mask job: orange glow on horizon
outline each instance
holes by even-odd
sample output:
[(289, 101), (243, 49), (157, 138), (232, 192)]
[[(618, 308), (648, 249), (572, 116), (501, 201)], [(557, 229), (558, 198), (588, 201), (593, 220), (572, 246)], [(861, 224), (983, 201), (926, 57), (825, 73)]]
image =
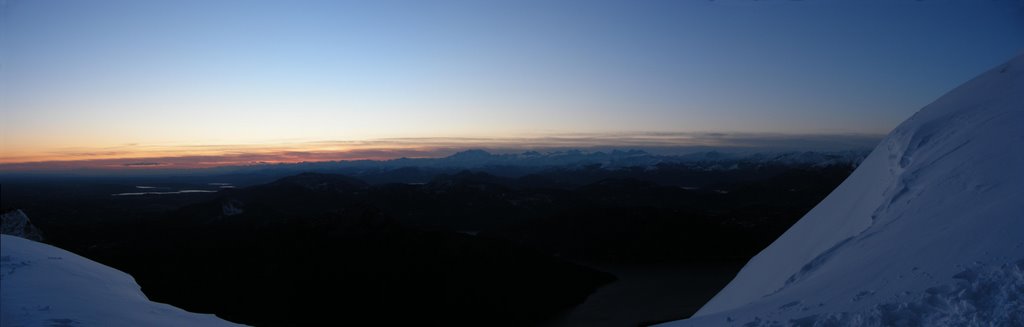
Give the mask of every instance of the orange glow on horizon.
[(6, 152), (0, 158), (0, 170), (68, 169), (73, 168), (142, 169), (165, 168), (185, 169), (260, 164), (294, 163), (316, 161), (353, 160), (382, 160), (414, 156), (420, 152), (429, 152), (429, 150), (407, 145), (392, 145), (388, 146), (359, 144), (346, 145), (342, 144), (303, 144), (251, 145), (167, 146), (146, 146), (134, 145), (119, 147), (70, 149), (56, 153)]
[(16, 171), (94, 169), (188, 169), (267, 164), (353, 160), (385, 160), (405, 157), (414, 158), (443, 157), (466, 149), (483, 149), (499, 152), (534, 150), (595, 149), (607, 149), (698, 148), (702, 147), (771, 148), (797, 147), (806, 150), (808, 146), (851, 147), (872, 147), (882, 136), (868, 134), (822, 135), (718, 133), (644, 132), (638, 133), (553, 135), (512, 138), (462, 137), (398, 138), (352, 141), (321, 141), (257, 144), (161, 145), (129, 144), (117, 146), (68, 148), (45, 151), (3, 149), (0, 159), (0, 171)]

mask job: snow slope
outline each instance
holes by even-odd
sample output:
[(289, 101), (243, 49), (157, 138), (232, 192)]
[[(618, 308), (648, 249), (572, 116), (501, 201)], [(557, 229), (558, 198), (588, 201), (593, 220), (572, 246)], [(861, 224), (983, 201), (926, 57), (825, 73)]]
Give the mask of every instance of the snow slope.
[(684, 326), (748, 325), (753, 326), (790, 325), (810, 326), (941, 325), (1003, 325), (1024, 326), (1024, 54), (956, 88), (918, 112), (895, 129), (838, 188), (770, 246), (749, 261), (733, 281), (702, 308), (693, 318), (666, 324)]
[(52, 246), (9, 235), (0, 235), (0, 325), (5, 326), (241, 326), (220, 319), (213, 315), (191, 313), (169, 305), (149, 301), (130, 275)]

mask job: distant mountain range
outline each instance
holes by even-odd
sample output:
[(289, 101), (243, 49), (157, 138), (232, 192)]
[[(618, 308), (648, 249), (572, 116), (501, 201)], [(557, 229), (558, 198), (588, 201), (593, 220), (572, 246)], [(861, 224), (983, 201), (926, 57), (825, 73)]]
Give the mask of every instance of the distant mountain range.
[(651, 169), (668, 166), (685, 167), (692, 170), (719, 171), (766, 166), (799, 166), (816, 167), (841, 166), (856, 167), (869, 153), (870, 149), (835, 151), (747, 151), (707, 151), (681, 155), (670, 155), (656, 154), (641, 150), (583, 151), (579, 150), (553, 151), (549, 152), (527, 151), (519, 153), (494, 153), (478, 149), (473, 149), (438, 158), (402, 158), (387, 160), (363, 160), (265, 164), (222, 167), (198, 170), (180, 170), (174, 172), (196, 175), (253, 174), (269, 174), (279, 177), (305, 172), (340, 173), (359, 176), (369, 173), (387, 172), (393, 176), (396, 170), (415, 168), (428, 171), (431, 176), (439, 172), (455, 172), (466, 169), (481, 171), (504, 177), (517, 177), (554, 169), (595, 169), (612, 170), (640, 168)]
[(511, 153), (497, 154), (477, 149), (458, 152), (447, 157), (435, 158), (403, 158), (388, 160), (367, 160), (320, 162), (275, 165), (305, 167), (332, 166), (340, 168), (357, 167), (395, 168), (406, 167), (475, 168), (494, 166), (557, 167), (572, 167), (595, 166), (608, 169), (632, 167), (645, 167), (663, 164), (687, 164), (719, 169), (723, 163), (736, 164), (747, 164), (768, 163), (824, 165), (845, 164), (856, 165), (869, 153), (870, 149), (826, 152), (804, 151), (770, 152), (730, 152), (712, 151), (700, 152), (684, 155), (660, 155), (641, 150), (620, 150), (591, 152), (580, 150), (557, 151), (549, 152), (528, 151), (520, 153)]

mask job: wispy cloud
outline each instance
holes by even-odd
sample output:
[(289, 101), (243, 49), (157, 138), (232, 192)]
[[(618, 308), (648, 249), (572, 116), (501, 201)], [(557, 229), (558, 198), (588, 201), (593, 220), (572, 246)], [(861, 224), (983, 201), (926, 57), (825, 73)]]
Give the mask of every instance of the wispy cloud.
[(129, 163), (125, 163), (121, 165), (123, 166), (128, 167), (148, 167), (161, 166), (166, 165), (166, 164), (158, 162), (133, 162)]

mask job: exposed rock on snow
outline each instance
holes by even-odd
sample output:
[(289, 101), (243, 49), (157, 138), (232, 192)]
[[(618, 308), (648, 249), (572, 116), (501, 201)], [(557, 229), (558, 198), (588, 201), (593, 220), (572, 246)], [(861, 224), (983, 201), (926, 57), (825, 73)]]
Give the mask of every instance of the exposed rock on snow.
[(668, 325), (799, 325), (803, 326), (864, 325), (1024, 325), (1024, 288), (1021, 270), (1024, 257), (1024, 89), (1024, 54), (958, 87), (926, 107), (895, 129), (860, 165), (848, 179), (774, 243), (752, 259), (735, 279), (689, 320), (673, 322)]
[(13, 210), (11, 211), (0, 215), (0, 234), (12, 235), (36, 241), (42, 241), (43, 239), (42, 232), (32, 224), (27, 215), (20, 210)]
[(213, 315), (191, 313), (169, 305), (149, 301), (130, 275), (52, 246), (9, 235), (0, 235), (0, 325), (5, 326), (224, 326), (241, 326), (220, 319)]

